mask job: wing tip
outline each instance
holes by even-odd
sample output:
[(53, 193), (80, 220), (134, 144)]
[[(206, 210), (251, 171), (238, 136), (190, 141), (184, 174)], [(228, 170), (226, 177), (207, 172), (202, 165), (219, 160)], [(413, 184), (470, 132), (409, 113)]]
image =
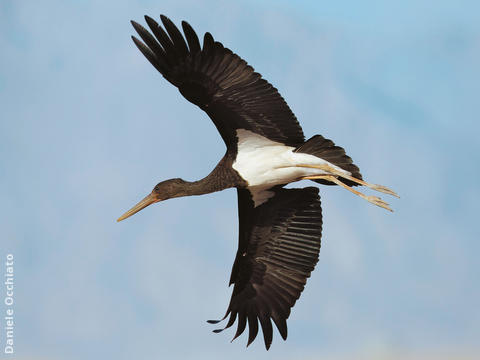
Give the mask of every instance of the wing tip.
[(163, 14), (162, 15), (161, 13), (160, 18), (164, 26), (167, 27), (173, 25), (174, 27), (174, 24), (171, 19), (167, 16)]
[(158, 26), (158, 23), (151, 17), (147, 15), (144, 15), (144, 18), (148, 25), (151, 27), (153, 26), (156, 27)]
[(136, 45), (138, 46), (139, 43), (141, 43), (141, 41), (133, 35), (131, 35), (131, 38)]
[(130, 20), (131, 25), (136, 29), (137, 26), (141, 26), (140, 24), (133, 20)]

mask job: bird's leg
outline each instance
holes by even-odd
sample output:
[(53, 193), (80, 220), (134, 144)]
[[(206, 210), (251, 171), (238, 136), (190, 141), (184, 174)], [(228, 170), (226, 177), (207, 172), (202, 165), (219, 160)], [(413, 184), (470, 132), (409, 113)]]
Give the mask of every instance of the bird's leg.
[(306, 165), (297, 165), (301, 167), (314, 168), (323, 170), (332, 174), (346, 179), (356, 183), (360, 185), (365, 186), (379, 192), (385, 193), (399, 198), (399, 197), (394, 191), (390, 189), (385, 186), (376, 184), (372, 184), (356, 178), (352, 176), (339, 171), (331, 166), (327, 164), (317, 165)]
[(375, 196), (368, 196), (356, 190), (340, 181), (336, 176), (332, 175), (314, 175), (310, 176), (302, 177), (302, 180), (306, 179), (315, 180), (321, 179), (325, 180), (330, 181), (340, 186), (341, 186), (371, 203), (378, 206), (390, 211), (393, 212), (393, 211), (389, 206), (389, 204), (384, 201), (380, 198)]

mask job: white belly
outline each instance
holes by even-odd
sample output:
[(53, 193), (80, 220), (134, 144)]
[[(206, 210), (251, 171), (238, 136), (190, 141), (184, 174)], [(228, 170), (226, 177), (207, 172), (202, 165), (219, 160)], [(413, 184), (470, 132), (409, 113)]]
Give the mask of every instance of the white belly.
[(238, 145), (238, 151), (236, 159), (232, 166), (248, 184), (248, 188), (253, 195), (253, 199), (256, 206), (260, 205), (269, 199), (274, 193), (267, 190), (273, 186), (297, 181), (306, 176), (317, 175), (327, 175), (328, 172), (318, 169), (303, 167), (299, 167), (300, 164), (307, 165), (323, 165), (327, 164), (344, 173), (350, 175), (350, 173), (318, 157), (309, 154), (292, 152), (295, 148), (272, 141), (262, 136), (247, 130), (237, 129)]

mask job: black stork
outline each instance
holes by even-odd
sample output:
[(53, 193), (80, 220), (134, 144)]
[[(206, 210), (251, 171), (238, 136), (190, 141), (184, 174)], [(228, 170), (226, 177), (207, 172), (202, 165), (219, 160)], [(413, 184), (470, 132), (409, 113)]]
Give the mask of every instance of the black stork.
[(259, 322), (263, 331), (265, 345), (268, 351), (272, 341), (272, 319), (283, 339), (287, 338), (287, 319), (317, 262), (321, 244), (322, 214), (320, 200), (317, 187), (295, 188), (283, 188), (286, 184), (307, 178), (324, 185), (339, 185), (374, 204), (391, 211), (387, 203), (375, 196), (367, 196), (351, 187), (361, 185), (386, 194), (397, 196), (391, 189), (363, 181), (359, 169), (343, 149), (318, 134), (306, 141), (302, 129), (295, 116), (277, 90), (241, 58), (212, 37), (210, 33), (205, 33), (202, 47), (195, 32), (187, 22), (182, 22), (184, 36), (168, 17), (161, 15), (163, 27), (150, 17), (145, 18), (151, 33), (135, 21), (131, 22), (143, 42), (132, 36), (134, 43), (149, 61), (185, 98), (205, 111), (214, 123), (226, 145), (226, 153), (210, 174), (201, 180), (192, 182), (177, 178), (164, 181), (156, 185), (151, 193), (117, 220), (123, 220), (154, 203), (176, 197), (206, 194), (235, 187), (238, 195), (239, 243), (230, 279), (234, 287), (229, 306), (223, 319), (209, 322), (215, 324), (230, 315), (225, 328), (230, 328), (238, 318), (238, 324), (234, 339), (243, 333), (248, 322), (249, 330), (248, 345), (256, 338)]

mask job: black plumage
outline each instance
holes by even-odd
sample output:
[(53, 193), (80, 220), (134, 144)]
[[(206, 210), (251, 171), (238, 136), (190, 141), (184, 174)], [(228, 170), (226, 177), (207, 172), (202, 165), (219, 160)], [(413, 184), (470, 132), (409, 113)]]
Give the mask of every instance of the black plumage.
[(206, 112), (213, 121), (228, 147), (235, 145), (235, 129), (246, 129), (277, 142), (296, 147), (304, 143), (303, 132), (295, 116), (276, 89), (242, 59), (220, 43), (214, 40), (210, 33), (205, 34), (202, 48), (194, 31), (188, 23), (182, 22), (188, 46), (175, 25), (166, 16), (161, 16), (161, 20), (169, 35), (155, 21), (146, 15), (146, 21), (156, 39), (141, 25), (132, 21), (132, 24), (144, 42), (132, 37), (138, 48), (159, 72), (170, 82), (177, 87), (183, 96)]
[[(362, 179), (359, 169), (353, 162), (351, 158), (346, 154), (343, 148), (335, 145), (330, 139), (326, 139), (320, 135), (316, 135), (294, 150), (296, 152), (305, 153), (314, 155), (342, 168), (350, 172), (352, 176), (358, 179)], [(316, 182), (326, 185), (334, 185), (336, 184), (326, 180), (313, 180)], [(344, 180), (345, 185), (355, 186), (359, 184), (349, 180)]]
[[(260, 323), (266, 348), (270, 347), (273, 334), (272, 320), (283, 339), (287, 338), (287, 320), (318, 260), (320, 248), (322, 227), (322, 211), (317, 188), (285, 189), (285, 184), (306, 178), (324, 184), (340, 185), (375, 204), (390, 210), (384, 201), (376, 197), (367, 197), (349, 186), (364, 185), (381, 192), (397, 195), (385, 187), (364, 182), (358, 168), (344, 150), (319, 134), (305, 142), (303, 132), (295, 116), (277, 90), (241, 58), (215, 40), (209, 32), (205, 33), (202, 46), (192, 26), (182, 21), (183, 34), (167, 17), (161, 15), (163, 27), (150, 17), (145, 18), (151, 33), (139, 24), (131, 21), (143, 42), (132, 36), (137, 47), (157, 70), (171, 83), (177, 87), (183, 96), (206, 112), (215, 124), (227, 147), (226, 153), (210, 174), (201, 180), (192, 182), (176, 178), (160, 182), (149, 195), (118, 219), (123, 220), (153, 203), (181, 196), (199, 195), (236, 187), (238, 192), (239, 243), (229, 283), (234, 285), (231, 300), (223, 320), (228, 318), (225, 328), (213, 331), (220, 332), (237, 322), (236, 338), (249, 328), (248, 345), (256, 338)], [(222, 320), (208, 321), (216, 324)]]
[(275, 323), (283, 339), (287, 337), (286, 321), (290, 314), (290, 310), (294, 305), (304, 288), (306, 281), (318, 260), (322, 227), (322, 212), (317, 188), (289, 189), (279, 187), (274, 189), (275, 195), (271, 200), (255, 208), (249, 192), (243, 189), (238, 190), (239, 221), (240, 225), (239, 245), (232, 271), (230, 282), (234, 287), (231, 300), (225, 317), (230, 315), (226, 328), (230, 327), (238, 317), (238, 326), (234, 339), (243, 333), (247, 318), (250, 330), (248, 344), (254, 340), (257, 332), (257, 321), (259, 321), (263, 331), (265, 344), (268, 350), (272, 340), (272, 330), (271, 319)]

